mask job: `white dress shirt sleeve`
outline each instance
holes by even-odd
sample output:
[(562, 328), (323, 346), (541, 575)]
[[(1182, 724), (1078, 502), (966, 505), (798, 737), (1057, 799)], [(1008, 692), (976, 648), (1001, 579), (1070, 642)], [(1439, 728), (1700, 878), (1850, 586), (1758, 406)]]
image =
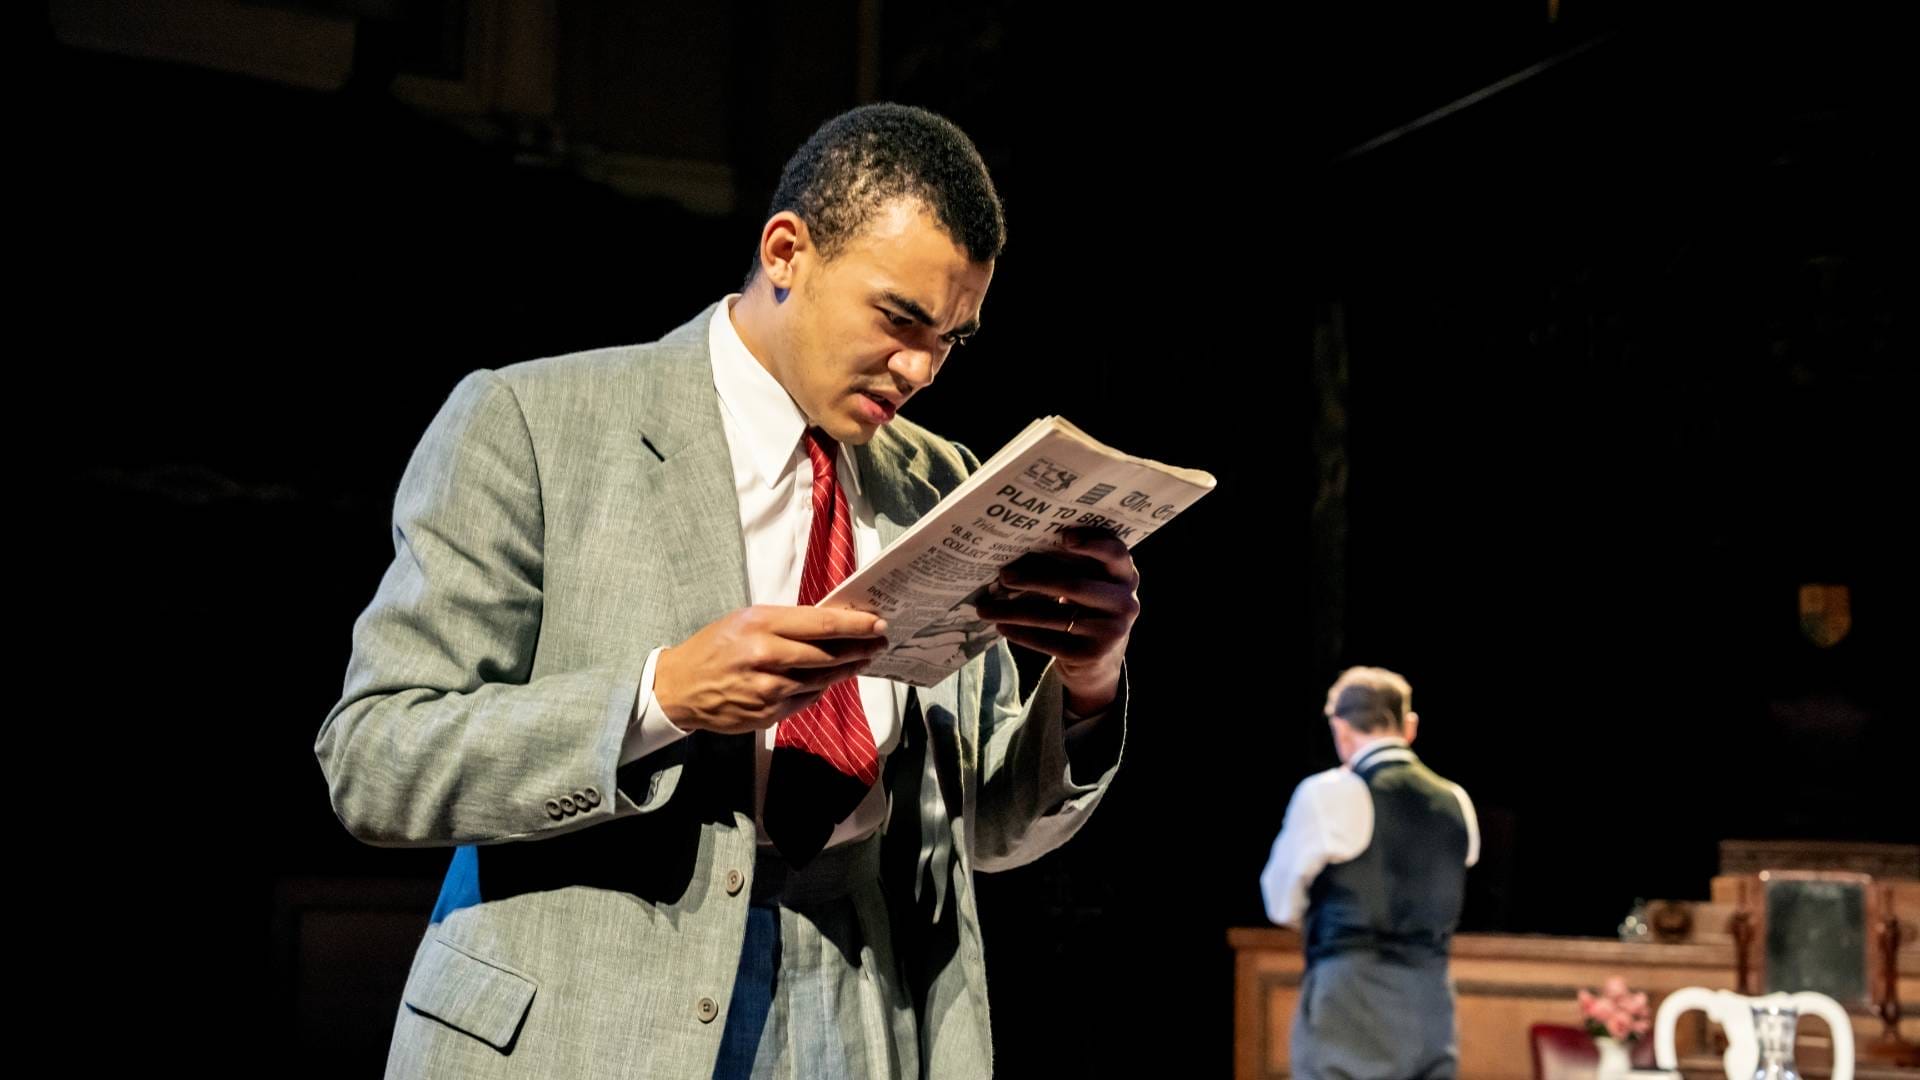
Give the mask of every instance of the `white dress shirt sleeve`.
[(629, 723), (623, 743), (620, 764), (624, 765), (685, 737), (689, 733), (673, 724), (655, 700), (653, 690), (657, 661), (665, 647), (656, 647), (649, 653), (643, 669), (637, 693), (634, 717)]
[(1480, 833), (1477, 821), (1477, 816), (1472, 801), (1460, 785), (1449, 783), (1461, 807), (1468, 834), (1468, 848), (1464, 863), (1468, 867), (1476, 866), (1480, 853)]
[(1349, 861), (1363, 852), (1370, 843), (1373, 824), (1372, 800), (1363, 780), (1344, 769), (1332, 769), (1306, 779), (1295, 789), (1260, 882), (1267, 915), (1275, 924), (1297, 926), (1305, 915), (1309, 885), (1328, 864)]

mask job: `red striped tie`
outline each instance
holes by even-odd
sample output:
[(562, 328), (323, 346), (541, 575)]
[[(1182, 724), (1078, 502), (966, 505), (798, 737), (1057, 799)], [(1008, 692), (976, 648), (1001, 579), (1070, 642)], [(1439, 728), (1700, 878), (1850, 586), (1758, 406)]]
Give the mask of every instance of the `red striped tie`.
[[(834, 683), (812, 704), (782, 720), (777, 729), (764, 806), (764, 824), (771, 839), (792, 866), (803, 866), (824, 847), (835, 826), (854, 811), (878, 777), (877, 751), (854, 678)], [(835, 460), (838, 444), (817, 429), (808, 428), (803, 439), (813, 466), (812, 517), (798, 600), (803, 607), (817, 603), (853, 571), (855, 563), (851, 518), (845, 493), (837, 481)]]

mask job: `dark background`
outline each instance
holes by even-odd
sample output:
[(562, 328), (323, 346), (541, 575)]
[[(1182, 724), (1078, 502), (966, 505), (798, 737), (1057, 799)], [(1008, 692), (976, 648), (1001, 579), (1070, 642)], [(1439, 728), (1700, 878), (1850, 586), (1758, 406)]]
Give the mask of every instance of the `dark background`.
[[(1424, 759), (1474, 794), (1487, 840), (1462, 929), (1608, 935), (1636, 896), (1703, 898), (1724, 837), (1913, 840), (1909, 563), (1911, 298), (1909, 51), (1879, 16), (1828, 5), (1714, 7), (1712, 17), (1602, 3), (1304, 4), (1277, 16), (999, 4), (531, 4), (551, 66), (545, 99), (422, 104), (402, 80), (473, 81), (470, 34), (499, 34), (500, 3), (188, 4), (54, 3), (28, 40), (25, 237), (25, 425), (52, 460), (51, 571), (24, 567), (57, 694), (24, 730), (30, 800), (57, 827), (28, 843), (71, 945), (56, 983), (104, 1057), (163, 1054), (246, 1073), (265, 1049), (297, 1048), (298, 1072), (372, 1073), (446, 853), (362, 848), (332, 818), (311, 743), (341, 684), (349, 629), (390, 558), (389, 503), (412, 444), (462, 373), (581, 348), (653, 339), (738, 285), (782, 159), (825, 117), (872, 97), (934, 107), (974, 135), (1006, 199), (1010, 234), (979, 336), (911, 415), (986, 455), (1037, 415), (1059, 412), (1129, 451), (1216, 473), (1219, 491), (1145, 548), (1128, 763), (1092, 824), (1062, 852), (980, 884), (1002, 1070), (1085, 1075), (1160, 1064), (1225, 1075), (1231, 1050), (1230, 926), (1263, 924), (1256, 881), (1294, 782), (1334, 761), (1319, 711), (1325, 685), (1348, 663), (1394, 666), (1414, 683)], [(178, 43), (266, 12), (353, 28), (337, 79), (275, 79)], [(699, 162), (728, 192), (678, 200), (605, 179), (621, 160)], [(1851, 588), (1852, 632), (1824, 650), (1801, 634), (1796, 591), (1811, 582)], [(311, 53), (297, 21), (265, 55)]]

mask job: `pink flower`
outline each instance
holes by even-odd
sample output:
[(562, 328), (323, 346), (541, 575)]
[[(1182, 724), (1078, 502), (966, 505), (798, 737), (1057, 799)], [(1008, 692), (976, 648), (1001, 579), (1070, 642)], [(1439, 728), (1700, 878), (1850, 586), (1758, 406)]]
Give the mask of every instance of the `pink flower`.
[(1577, 999), (1587, 1030), (1596, 1037), (1604, 1035), (1622, 1041), (1643, 1037), (1649, 1033), (1651, 1026), (1648, 993), (1632, 991), (1623, 977), (1608, 978), (1598, 994), (1586, 988), (1577, 988)]

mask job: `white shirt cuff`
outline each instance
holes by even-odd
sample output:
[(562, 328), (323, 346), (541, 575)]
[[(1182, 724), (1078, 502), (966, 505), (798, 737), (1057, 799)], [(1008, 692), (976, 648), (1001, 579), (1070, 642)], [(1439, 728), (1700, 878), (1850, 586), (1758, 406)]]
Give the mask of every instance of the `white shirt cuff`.
[(657, 661), (665, 647), (657, 647), (649, 653), (643, 669), (637, 693), (634, 717), (629, 724), (623, 744), (620, 764), (624, 765), (662, 748), (690, 734), (674, 725), (654, 698), (653, 690)]

